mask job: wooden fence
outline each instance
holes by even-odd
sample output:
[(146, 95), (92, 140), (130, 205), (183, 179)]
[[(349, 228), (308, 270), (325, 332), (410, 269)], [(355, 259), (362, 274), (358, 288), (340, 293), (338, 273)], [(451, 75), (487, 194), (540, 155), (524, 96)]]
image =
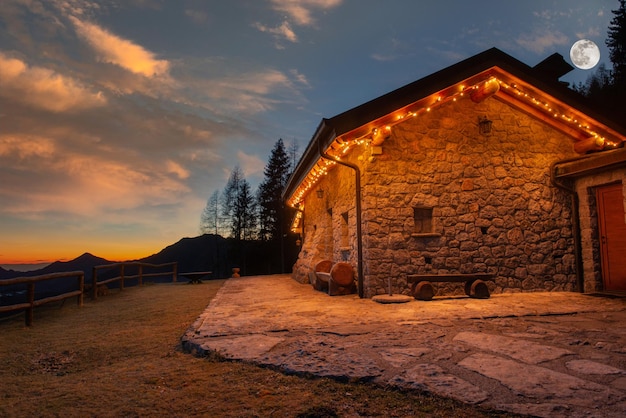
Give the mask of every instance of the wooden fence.
[[(10, 279), (0, 280), (0, 286), (27, 284), (27, 302), (4, 306), (0, 306), (0, 312), (8, 312), (23, 309), (25, 309), (25, 320), (26, 326), (31, 326), (33, 321), (33, 312), (34, 308), (47, 303), (63, 300), (77, 295), (77, 300), (78, 306), (83, 306), (84, 277), (84, 271), (74, 271), (70, 272), (65, 272), (29, 277), (19, 277)], [(47, 280), (67, 278), (70, 277), (77, 277), (78, 289), (57, 295), (35, 300), (35, 285), (39, 282)]]
[[(125, 280), (138, 279), (138, 285), (143, 285), (143, 278), (150, 277), (165, 276), (172, 275), (172, 281), (177, 282), (177, 262), (166, 263), (162, 264), (155, 264), (136, 262), (123, 262), (121, 263), (115, 263), (93, 267), (91, 294), (93, 300), (97, 299), (97, 290), (98, 285), (102, 285), (113, 282), (119, 282), (119, 286), (120, 290), (123, 290), (125, 285)], [(98, 273), (103, 270), (109, 270), (115, 268), (119, 268), (119, 275), (111, 278), (98, 281)], [(143, 267), (160, 268), (171, 267), (166, 271), (159, 272), (155, 273), (143, 273)], [(138, 269), (138, 273), (134, 275), (125, 275), (125, 268), (132, 266), (136, 266)]]

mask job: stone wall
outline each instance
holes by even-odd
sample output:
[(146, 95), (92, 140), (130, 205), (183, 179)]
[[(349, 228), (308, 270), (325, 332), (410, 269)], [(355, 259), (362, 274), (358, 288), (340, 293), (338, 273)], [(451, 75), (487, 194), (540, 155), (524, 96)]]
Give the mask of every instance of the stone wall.
[[(446, 104), (393, 126), (391, 136), (384, 142), (382, 155), (372, 155), (369, 146), (355, 147), (350, 156), (351, 161), (360, 165), (362, 171), (364, 266), (364, 293), (366, 297), (387, 293), (390, 280), (393, 293), (410, 293), (407, 275), (422, 273), (463, 273), (488, 272), (497, 275), (496, 283), (489, 286), (492, 292), (551, 290), (574, 290), (575, 284), (573, 241), (569, 196), (550, 185), (550, 166), (552, 162), (574, 156), (571, 138), (493, 98), (478, 104), (466, 99)], [(337, 261), (346, 259), (356, 266), (356, 251), (354, 209), (354, 172), (348, 168), (337, 166), (318, 185), (326, 191), (323, 200), (310, 193), (305, 200), (305, 236), (300, 257), (294, 269), (294, 277), (301, 282), (306, 281), (306, 274), (320, 258), (328, 258)], [(432, 208), (432, 231), (425, 233), (416, 227), (415, 208)], [(493, 131), (488, 137), (478, 134), (478, 119), (484, 115), (493, 121)], [(342, 236), (346, 217), (349, 237), (347, 243)], [(461, 285), (452, 285), (446, 291), (462, 293)]]
[[(312, 271), (316, 263), (327, 258), (334, 262), (345, 261), (350, 262), (356, 269), (356, 224), (355, 201), (355, 175), (352, 169), (337, 165), (316, 185), (305, 199), (305, 213), (303, 221), (303, 245), (297, 261), (293, 269), (293, 278), (299, 282), (304, 283), (309, 282), (308, 273)], [(317, 190), (322, 190), (324, 194), (321, 198), (317, 196)]]

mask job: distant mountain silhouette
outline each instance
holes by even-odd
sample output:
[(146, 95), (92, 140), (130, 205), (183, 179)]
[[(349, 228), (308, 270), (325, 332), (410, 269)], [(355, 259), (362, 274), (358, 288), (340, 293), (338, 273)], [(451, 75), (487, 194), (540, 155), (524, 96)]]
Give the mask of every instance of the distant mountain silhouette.
[(83, 271), (91, 277), (92, 267), (99, 265), (108, 264), (112, 262), (89, 253), (85, 253), (80, 256), (72, 260), (66, 262), (58, 261), (54, 262), (43, 268), (24, 272), (20, 271), (0, 269), (0, 279), (4, 279), (18, 277), (29, 277), (60, 272), (79, 271)]
[(229, 272), (232, 267), (228, 261), (229, 246), (230, 241), (218, 235), (208, 234), (192, 238), (183, 238), (177, 242), (165, 248), (158, 253), (144, 258), (138, 261), (155, 264), (160, 264), (172, 262), (178, 262), (178, 272), (201, 271), (213, 271), (213, 277), (225, 278), (230, 276)]
[[(233, 265), (227, 261), (231, 241), (220, 236), (206, 234), (192, 238), (184, 238), (153, 255), (137, 260), (125, 260), (129, 261), (137, 261), (155, 264), (162, 264), (172, 262), (178, 262), (178, 272), (197, 271), (214, 271), (214, 277), (229, 277), (229, 273)], [(91, 280), (92, 272), (94, 266), (116, 263), (116, 261), (110, 261), (87, 252), (72, 260), (64, 262), (56, 261), (43, 268), (25, 272), (5, 269), (0, 267), (0, 279), (5, 279), (17, 277), (29, 277), (59, 272), (83, 271), (87, 282)]]
[(56, 272), (71, 271), (85, 271), (83, 272), (91, 271), (94, 266), (107, 264), (111, 263), (111, 261), (98, 257), (86, 252), (75, 259), (65, 262), (57, 261), (39, 270), (39, 274), (47, 274)]

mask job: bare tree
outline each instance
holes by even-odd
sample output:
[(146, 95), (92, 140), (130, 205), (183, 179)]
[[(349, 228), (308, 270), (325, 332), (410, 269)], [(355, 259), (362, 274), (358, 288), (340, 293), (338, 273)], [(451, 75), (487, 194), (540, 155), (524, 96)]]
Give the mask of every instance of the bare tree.
[(219, 212), (219, 192), (216, 190), (211, 194), (201, 215), (200, 226), (200, 233), (205, 234), (212, 233), (216, 235), (221, 235), (221, 220)]

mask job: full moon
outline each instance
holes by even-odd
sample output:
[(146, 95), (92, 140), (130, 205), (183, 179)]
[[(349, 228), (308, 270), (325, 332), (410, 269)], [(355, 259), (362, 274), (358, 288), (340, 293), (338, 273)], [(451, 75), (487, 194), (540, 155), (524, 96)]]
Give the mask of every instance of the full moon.
[(600, 58), (600, 52), (598, 47), (592, 40), (582, 39), (574, 43), (570, 50), (570, 58), (574, 65), (580, 69), (588, 70), (596, 66)]

